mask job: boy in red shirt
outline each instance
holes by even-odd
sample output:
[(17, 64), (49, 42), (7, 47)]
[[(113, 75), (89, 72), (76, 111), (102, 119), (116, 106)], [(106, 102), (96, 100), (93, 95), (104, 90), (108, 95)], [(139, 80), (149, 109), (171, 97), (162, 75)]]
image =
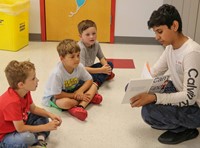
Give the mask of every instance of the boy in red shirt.
[[(6, 66), (5, 72), (8, 82), (10, 86), (4, 94), (0, 96), (0, 147), (7, 147), (26, 148), (30, 146), (35, 145), (43, 147), (46, 147), (46, 143), (45, 140), (48, 136), (51, 130), (56, 130), (60, 125), (62, 121), (60, 117), (49, 112), (48, 112), (41, 108), (36, 106), (33, 102), (30, 91), (35, 91), (37, 87), (39, 79), (37, 79), (34, 64), (28, 61), (20, 62), (13, 60)], [(48, 118), (51, 118), (51, 121), (49, 122)]]

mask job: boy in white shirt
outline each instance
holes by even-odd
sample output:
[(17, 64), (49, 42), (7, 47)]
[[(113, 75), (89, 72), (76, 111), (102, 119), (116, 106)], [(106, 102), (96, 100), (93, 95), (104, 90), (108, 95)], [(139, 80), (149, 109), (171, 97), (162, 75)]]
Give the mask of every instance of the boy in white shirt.
[(100, 104), (102, 100), (102, 96), (99, 94), (97, 94), (97, 88), (93, 83), (92, 77), (91, 76), (80, 62), (80, 48), (77, 43), (76, 41), (69, 39), (65, 39), (58, 44), (57, 49), (60, 59), (60, 61), (56, 66), (52, 72), (49, 78), (46, 86), (45, 93), (43, 99), (43, 104), (47, 106), (53, 106), (64, 110), (68, 110), (69, 113), (80, 120), (84, 121), (87, 117), (87, 111), (85, 110), (86, 106), (90, 103), (96, 104)]
[(181, 18), (176, 8), (172, 5), (164, 4), (159, 9), (154, 11), (149, 19), (148, 24), (149, 29), (152, 28), (155, 33), (155, 37), (162, 45), (166, 47), (163, 53), (159, 59), (151, 69), (151, 75), (154, 77), (161, 75), (163, 75), (166, 71), (170, 71), (171, 81), (167, 85), (163, 93), (158, 93), (152, 94), (144, 93), (134, 96), (130, 99), (132, 107), (138, 107), (142, 106), (142, 116), (145, 122), (155, 129), (167, 130), (166, 132), (160, 135), (158, 139), (161, 143), (168, 144), (177, 144), (184, 141), (192, 139), (198, 136), (199, 132), (196, 128), (200, 126), (200, 74), (199, 76), (200, 68), (200, 45), (182, 33), (182, 23)]

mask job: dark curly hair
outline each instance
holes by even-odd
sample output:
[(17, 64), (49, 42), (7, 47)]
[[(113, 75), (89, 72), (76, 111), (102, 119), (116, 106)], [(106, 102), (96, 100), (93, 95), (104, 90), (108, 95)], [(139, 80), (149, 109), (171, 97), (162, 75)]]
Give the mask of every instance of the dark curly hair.
[(176, 20), (179, 24), (178, 32), (181, 33), (182, 31), (182, 21), (179, 13), (177, 9), (173, 6), (168, 4), (164, 4), (152, 13), (148, 22), (147, 21), (148, 27), (149, 29), (155, 27), (153, 26), (167, 25), (169, 29), (170, 29), (174, 21)]

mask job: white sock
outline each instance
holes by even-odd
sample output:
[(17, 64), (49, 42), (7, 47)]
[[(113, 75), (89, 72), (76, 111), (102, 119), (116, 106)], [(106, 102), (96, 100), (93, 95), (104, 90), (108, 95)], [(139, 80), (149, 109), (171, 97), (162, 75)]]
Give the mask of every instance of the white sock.
[(38, 135), (37, 139), (40, 140), (46, 141), (45, 140), (45, 136), (43, 135)]

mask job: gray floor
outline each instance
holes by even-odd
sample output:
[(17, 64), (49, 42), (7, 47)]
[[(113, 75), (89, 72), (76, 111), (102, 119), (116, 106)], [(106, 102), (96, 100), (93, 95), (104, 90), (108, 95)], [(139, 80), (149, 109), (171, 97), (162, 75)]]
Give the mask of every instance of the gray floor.
[[(140, 113), (141, 108), (131, 108), (129, 104), (120, 104), (124, 95), (124, 87), (130, 79), (139, 78), (144, 62), (148, 61), (152, 66), (163, 51), (163, 47), (156, 45), (150, 45), (146, 46), (142, 45), (118, 44), (101, 44), (103, 51), (107, 58), (133, 59), (136, 67), (135, 69), (113, 69), (116, 76), (113, 80), (107, 82), (99, 89), (99, 93), (103, 96), (104, 99), (101, 105), (89, 105), (87, 109), (88, 111), (88, 116), (87, 121), (83, 122), (73, 117), (66, 112), (61, 112), (53, 108), (45, 108), (48, 110), (61, 116), (63, 121), (61, 127), (57, 130), (52, 132), (48, 140), (48, 148), (144, 148), (184, 148), (188, 147), (195, 148), (199, 148), (200, 135), (198, 138), (174, 146), (168, 145), (164, 145), (158, 142), (157, 137), (164, 131), (155, 130), (151, 128), (143, 122)], [(22, 61), (23, 60), (29, 60), (35, 64), (37, 72), (37, 76), (39, 79), (39, 85), (36, 91), (32, 93), (34, 101), (38, 106), (41, 106), (41, 100), (44, 91), (44, 87), (50, 72), (59, 59), (56, 50), (57, 42), (30, 42), (29, 45), (17, 52), (13, 52), (1, 50), (0, 51), (1, 58), (0, 59), (1, 66), (0, 67), (0, 95), (7, 89), (8, 85), (5, 77), (4, 70), (9, 61), (14, 59)]]

